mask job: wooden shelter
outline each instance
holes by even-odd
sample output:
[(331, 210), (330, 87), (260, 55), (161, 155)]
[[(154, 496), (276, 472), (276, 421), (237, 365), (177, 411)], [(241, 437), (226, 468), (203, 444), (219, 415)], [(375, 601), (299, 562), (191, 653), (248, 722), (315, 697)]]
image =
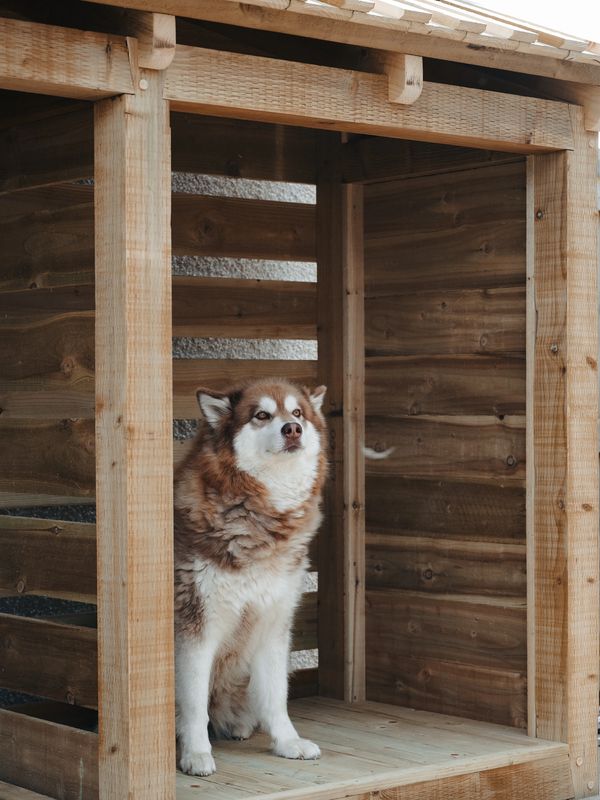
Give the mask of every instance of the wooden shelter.
[[(0, 501), (5, 508), (95, 502), (97, 525), (0, 516), (0, 592), (98, 601), (97, 630), (87, 616), (52, 621), (0, 614), (0, 686), (44, 699), (0, 711), (0, 797), (16, 800), (177, 800), (238, 798), (560, 800), (597, 794), (598, 625), (597, 266), (596, 162), (600, 106), (600, 46), (478, 10), (459, 0), (104, 0), (100, 3), (0, 0)], [(172, 442), (172, 419), (196, 416), (194, 386), (278, 373), (328, 385), (331, 469), (324, 524), (313, 554), (320, 589), (306, 595), (295, 633), (295, 649), (318, 649), (318, 668), (297, 672), (292, 682), (292, 717), (324, 749), (321, 761), (298, 763), (269, 756), (264, 738), (215, 745), (219, 772), (208, 780), (176, 774), (173, 689), (172, 468), (186, 445)], [(318, 340), (318, 360), (283, 362), (171, 359), (171, 335)], [(171, 254), (317, 262), (317, 283), (171, 277)], [(171, 171), (316, 185), (316, 205), (171, 193)], [(383, 458), (363, 459), (364, 445)]]

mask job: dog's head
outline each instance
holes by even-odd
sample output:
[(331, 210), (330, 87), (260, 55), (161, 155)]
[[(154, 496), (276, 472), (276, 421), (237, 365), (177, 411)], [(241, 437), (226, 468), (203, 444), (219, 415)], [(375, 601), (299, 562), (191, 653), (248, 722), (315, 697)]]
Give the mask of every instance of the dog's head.
[(322, 440), (325, 424), (321, 411), (326, 389), (323, 385), (311, 391), (283, 380), (265, 380), (249, 383), (241, 388), (222, 393), (203, 388), (197, 389), (197, 398), (204, 417), (211, 428), (233, 448), (238, 468), (256, 476), (273, 467), (284, 469), (300, 459), (307, 463), (316, 463), (323, 446)]

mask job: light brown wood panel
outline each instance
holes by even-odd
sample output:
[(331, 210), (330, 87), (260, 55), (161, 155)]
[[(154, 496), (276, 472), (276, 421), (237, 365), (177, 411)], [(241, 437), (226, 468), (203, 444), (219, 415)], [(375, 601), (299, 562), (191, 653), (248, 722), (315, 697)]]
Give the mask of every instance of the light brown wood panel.
[(4, 495), (1, 502), (3, 506), (19, 505), (18, 498), (19, 494), (39, 496), (38, 505), (44, 505), (45, 495), (87, 499), (93, 498), (95, 489), (94, 451), (95, 447), (93, 422), (86, 420), (63, 419), (59, 421), (5, 422), (0, 425), (0, 450), (3, 454), (0, 464), (0, 492)]
[(26, 715), (9, 710), (0, 709), (0, 779), (52, 797), (59, 797), (63, 800), (96, 800), (98, 796), (98, 738), (97, 734)]
[(32, 518), (0, 516), (0, 551), (2, 555), (0, 562), (0, 592), (7, 594), (34, 594), (78, 600), (86, 602), (94, 602), (96, 595), (96, 557), (95, 528), (94, 524)]
[(432, 478), (428, 480), (408, 479), (396, 476), (379, 475), (368, 475), (366, 483), (367, 505), (367, 527), (369, 531), (391, 534), (398, 536), (421, 536), (472, 540), (486, 542), (525, 542), (525, 488), (509, 485), (462, 483)]
[(432, 356), (391, 356), (371, 357), (366, 359), (366, 414), (371, 415), (455, 415), (464, 414), (505, 416), (525, 413), (525, 388), (526, 368), (524, 358), (504, 356)]
[(215, 117), (173, 113), (171, 117), (172, 143), (172, 165), (174, 171), (219, 175), (239, 178), (306, 183), (314, 183), (316, 179), (315, 154), (315, 132), (309, 129), (239, 120), (231, 120)]
[[(68, 184), (31, 189), (0, 197), (0, 239), (3, 243), (0, 265), (0, 289), (19, 289), (31, 287), (93, 282), (94, 248), (93, 187)], [(242, 257), (264, 259), (313, 261), (315, 257), (315, 206), (308, 204), (182, 194), (174, 194), (173, 199), (172, 224), (173, 253), (180, 255)]]
[(20, 617), (8, 614), (0, 614), (0, 655), (3, 667), (0, 676), (0, 685), (5, 689), (20, 691), (61, 702), (93, 708), (97, 707), (97, 635), (94, 629), (46, 620)]
[(173, 279), (173, 335), (188, 336), (221, 336), (237, 338), (291, 338), (316, 339), (316, 287), (314, 283), (287, 281), (268, 281), (235, 279), (178, 277)]
[(349, 139), (342, 148), (343, 170), (343, 179), (348, 182), (359, 181), (366, 182), (387, 181), (399, 178), (411, 178), (432, 173), (439, 174), (500, 163), (514, 162), (522, 157), (502, 152), (465, 148), (430, 143), (371, 136), (357, 136)]
[(523, 417), (507, 418), (503, 421), (488, 417), (410, 417), (402, 418), (368, 417), (366, 428), (366, 445), (382, 455), (392, 448), (385, 458), (367, 461), (366, 468), (369, 475), (395, 475), (413, 478), (436, 478), (449, 481), (483, 483), (523, 485), (525, 477), (525, 434)]
[(480, 289), (489, 287), (525, 285), (525, 170), (523, 161), (404, 180), (379, 182), (365, 187), (365, 255), (367, 266), (366, 295), (373, 296), (421, 290), (467, 288)]
[[(500, 670), (514, 670), (525, 673), (527, 640), (526, 623), (526, 605), (524, 599), (518, 603), (501, 598), (455, 597), (442, 594), (429, 596), (419, 592), (370, 588), (367, 592), (369, 660), (376, 664), (380, 663), (397, 664), (397, 669), (402, 670), (404, 662), (413, 659), (441, 661)], [(400, 625), (390, 626), (390, 618), (402, 621)], [(440, 713), (449, 713), (441, 707)]]
[(445, 354), (522, 355), (525, 350), (525, 290), (524, 286), (492, 289), (442, 290), (369, 297), (365, 301), (365, 339), (367, 355), (406, 355)]
[(496, 597), (508, 596), (525, 597), (526, 591), (525, 544), (504, 544), (484, 542), (373, 534), (367, 534), (366, 557), (366, 578), (369, 589), (389, 588), (437, 593), (447, 593), (485, 595)]
[(445, 661), (435, 658), (411, 658), (398, 661), (390, 654), (379, 648), (378, 640), (371, 637), (371, 628), (367, 625), (367, 695), (369, 700), (459, 716), (522, 728), (526, 726), (526, 677), (524, 671), (500, 670)]

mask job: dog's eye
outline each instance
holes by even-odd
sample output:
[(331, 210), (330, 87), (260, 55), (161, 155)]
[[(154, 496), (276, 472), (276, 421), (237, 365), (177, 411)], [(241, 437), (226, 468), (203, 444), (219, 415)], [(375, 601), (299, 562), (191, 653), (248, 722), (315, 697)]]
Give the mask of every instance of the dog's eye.
[(292, 415), (296, 417), (300, 417), (302, 414), (301, 410), (298, 408), (292, 412)]
[(261, 420), (267, 420), (271, 418), (271, 416), (268, 412), (264, 411), (259, 411), (255, 416), (256, 419)]

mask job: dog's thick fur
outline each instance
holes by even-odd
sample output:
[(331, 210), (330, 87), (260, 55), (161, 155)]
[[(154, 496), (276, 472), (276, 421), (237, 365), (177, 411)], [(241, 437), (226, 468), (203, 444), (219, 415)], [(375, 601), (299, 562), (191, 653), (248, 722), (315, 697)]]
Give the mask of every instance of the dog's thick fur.
[(197, 392), (205, 422), (187, 459), (177, 472), (175, 484), (175, 597), (177, 720), (181, 769), (189, 774), (208, 775), (216, 770), (208, 735), (209, 719), (217, 736), (247, 739), (258, 726), (271, 736), (275, 754), (289, 758), (319, 758), (318, 746), (299, 737), (287, 714), (287, 675), (291, 625), (307, 565), (307, 547), (320, 522), (320, 497), (326, 471), (324, 420), (321, 411), (325, 387), (310, 392), (285, 381), (258, 381), (224, 394), (202, 389)]

